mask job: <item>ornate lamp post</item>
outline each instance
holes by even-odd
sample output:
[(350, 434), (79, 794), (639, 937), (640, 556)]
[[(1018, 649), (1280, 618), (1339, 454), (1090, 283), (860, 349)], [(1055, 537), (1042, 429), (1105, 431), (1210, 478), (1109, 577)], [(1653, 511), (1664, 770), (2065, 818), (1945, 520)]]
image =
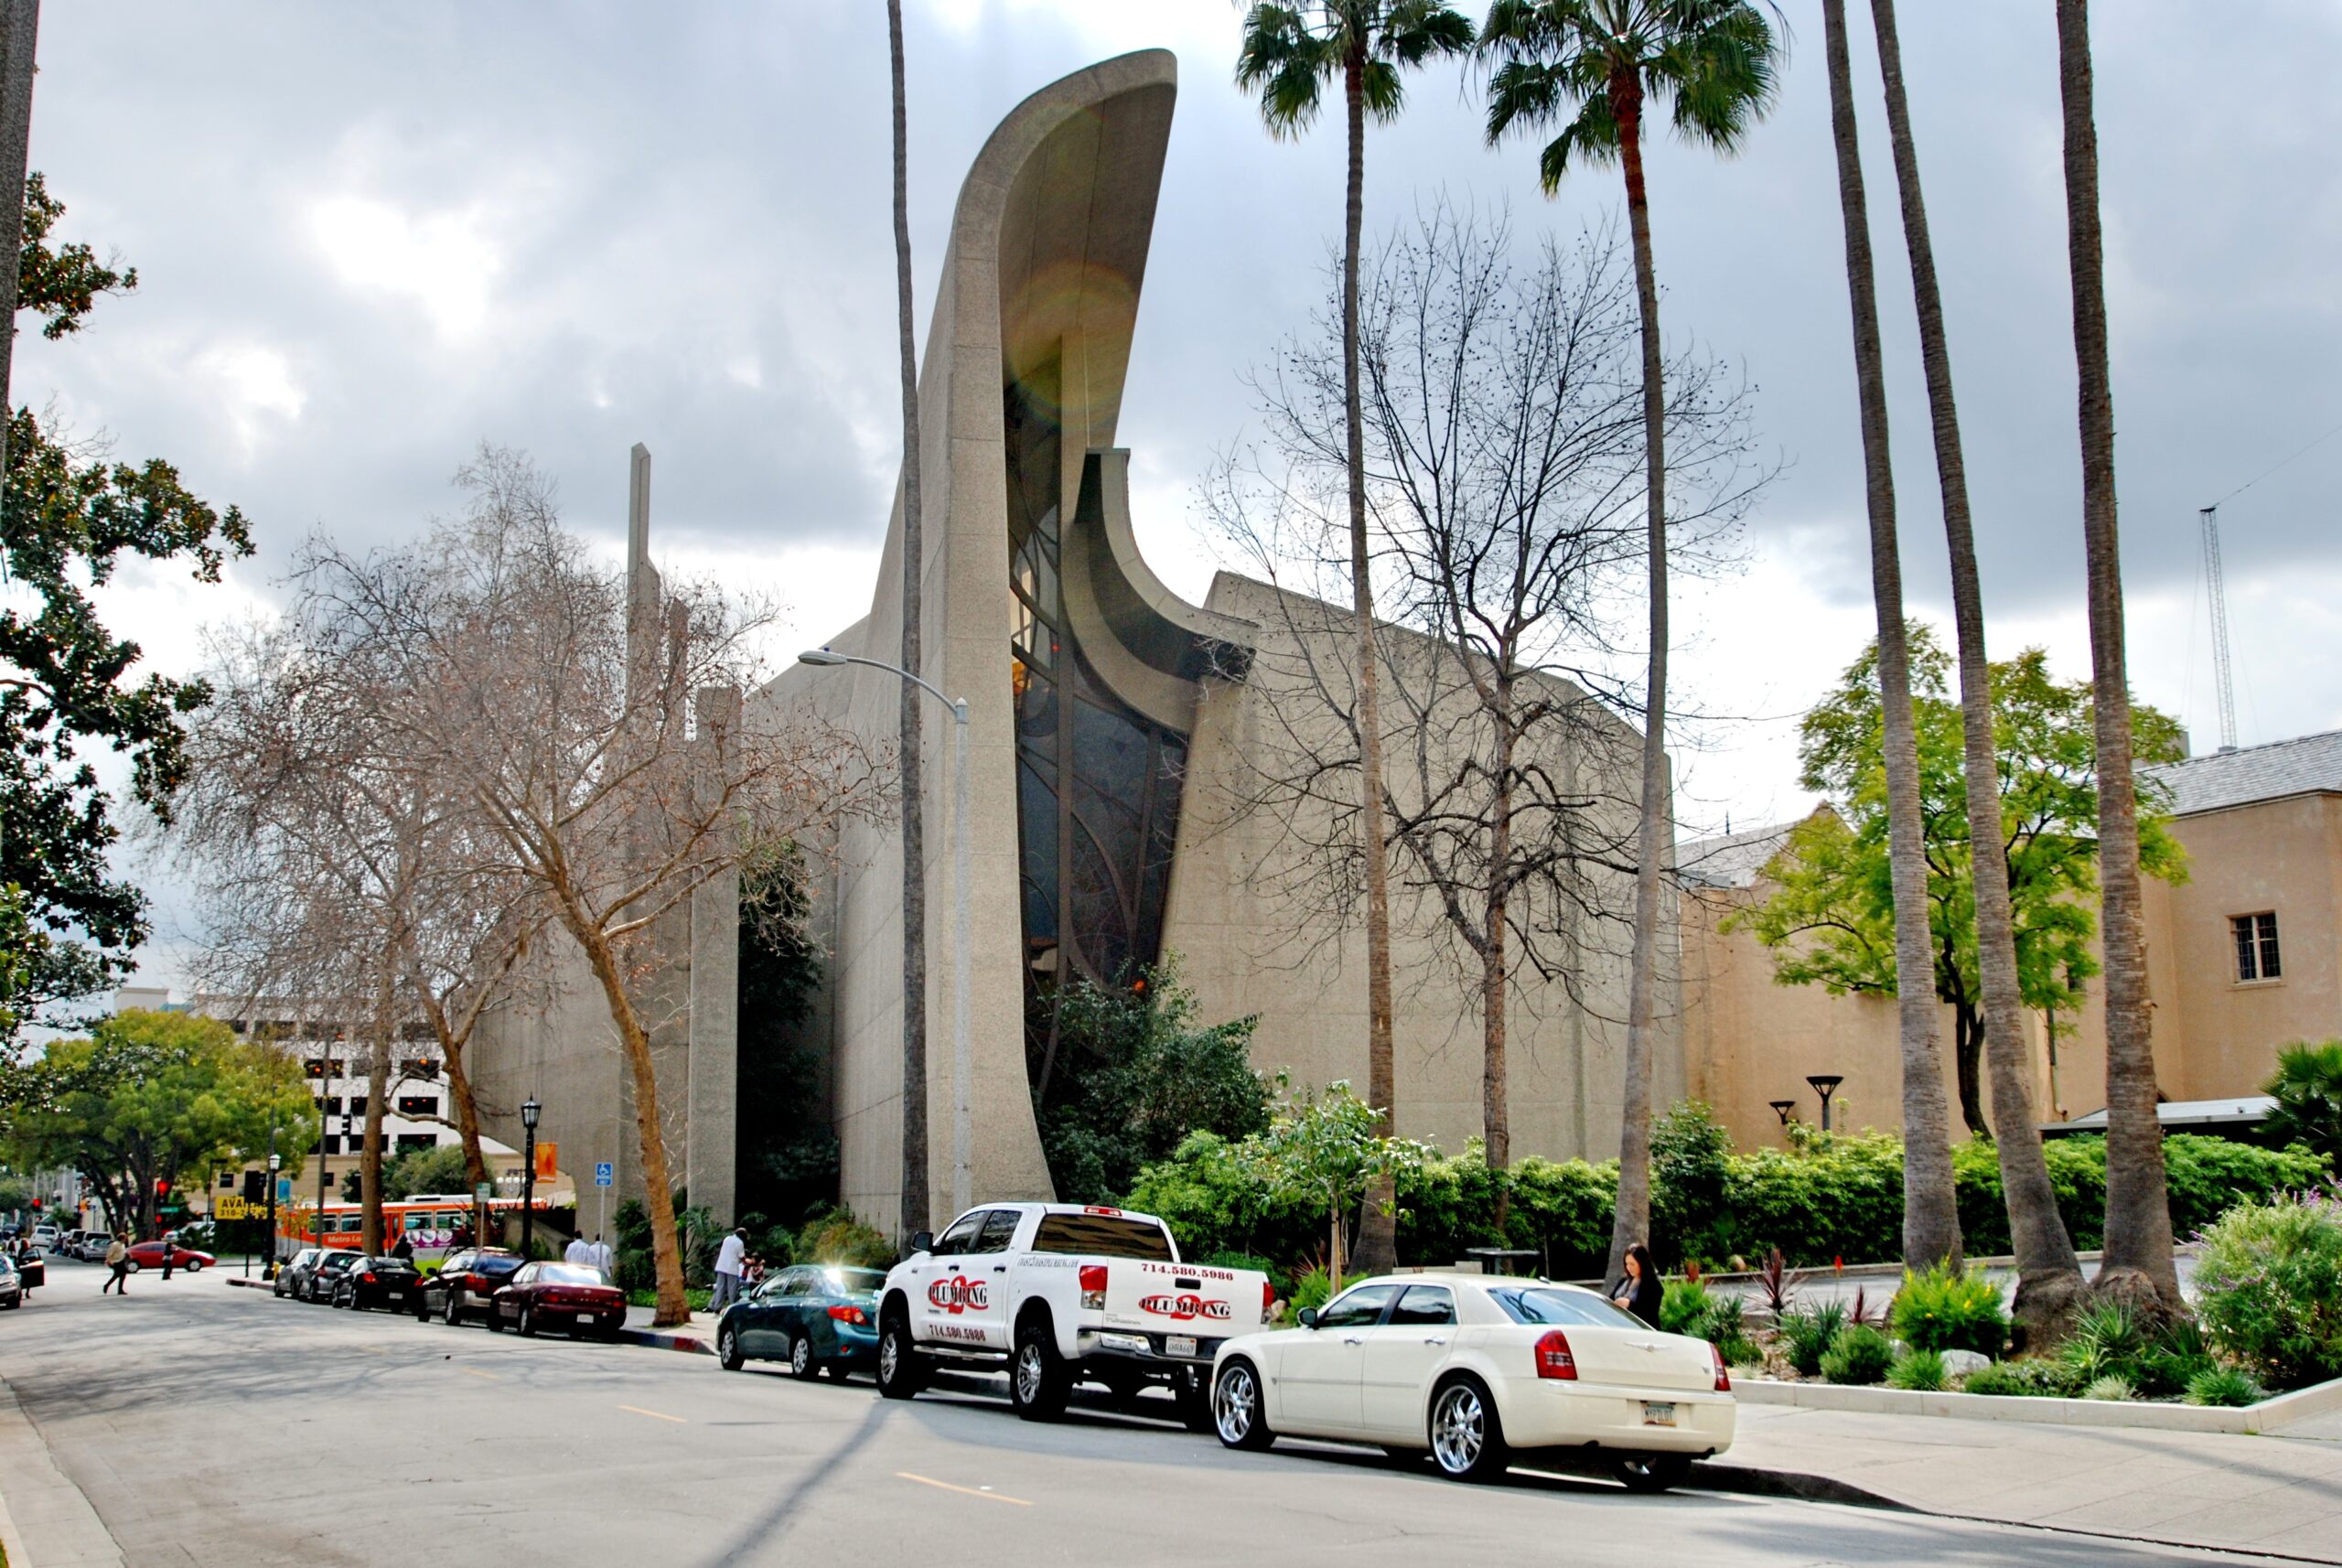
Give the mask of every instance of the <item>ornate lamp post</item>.
[[(274, 1279), (277, 1271), (276, 1217), (278, 1173), (281, 1167), (281, 1156), (272, 1148), (267, 1160), (267, 1197), (264, 1244), (267, 1249), (267, 1262), (263, 1278)], [(272, 1127), (272, 1145), (274, 1140), (275, 1128)]]
[(532, 1096), (521, 1105), (521, 1113), (526, 1135), (526, 1148), (523, 1174), (523, 1208), (521, 1253), (524, 1260), (531, 1255), (533, 1234), (533, 1195), (536, 1133), (542, 1112), (541, 1104)]
[(1821, 1130), (1825, 1133), (1831, 1130), (1831, 1097), (1843, 1080), (1843, 1074), (1809, 1075), (1807, 1081), (1816, 1090), (1821, 1101)]

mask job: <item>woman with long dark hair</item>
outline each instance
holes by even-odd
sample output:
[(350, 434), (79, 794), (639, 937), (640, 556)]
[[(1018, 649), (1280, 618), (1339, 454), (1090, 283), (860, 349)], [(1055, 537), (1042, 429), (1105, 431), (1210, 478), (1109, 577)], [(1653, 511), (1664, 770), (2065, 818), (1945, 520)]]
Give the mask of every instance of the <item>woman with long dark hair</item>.
[(1612, 1301), (1655, 1329), (1660, 1324), (1662, 1286), (1660, 1274), (1647, 1243), (1638, 1241), (1630, 1245), (1625, 1253), (1624, 1273), (1609, 1293)]

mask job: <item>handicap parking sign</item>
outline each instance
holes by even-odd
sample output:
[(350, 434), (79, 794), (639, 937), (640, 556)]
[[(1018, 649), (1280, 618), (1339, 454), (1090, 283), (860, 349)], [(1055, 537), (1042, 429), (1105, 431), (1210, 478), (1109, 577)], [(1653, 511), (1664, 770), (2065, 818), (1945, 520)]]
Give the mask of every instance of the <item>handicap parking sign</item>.
[(597, 1187), (606, 1187), (612, 1186), (614, 1181), (614, 1167), (612, 1162), (596, 1162), (595, 1168), (595, 1183)]

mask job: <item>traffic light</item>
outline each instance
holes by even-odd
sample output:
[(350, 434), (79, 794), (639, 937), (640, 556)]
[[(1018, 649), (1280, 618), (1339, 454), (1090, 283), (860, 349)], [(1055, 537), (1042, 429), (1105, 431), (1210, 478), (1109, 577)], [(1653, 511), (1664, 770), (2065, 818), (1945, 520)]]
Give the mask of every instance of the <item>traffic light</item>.
[(246, 1202), (252, 1204), (263, 1204), (266, 1203), (268, 1174), (262, 1170), (247, 1170), (242, 1173), (242, 1196)]

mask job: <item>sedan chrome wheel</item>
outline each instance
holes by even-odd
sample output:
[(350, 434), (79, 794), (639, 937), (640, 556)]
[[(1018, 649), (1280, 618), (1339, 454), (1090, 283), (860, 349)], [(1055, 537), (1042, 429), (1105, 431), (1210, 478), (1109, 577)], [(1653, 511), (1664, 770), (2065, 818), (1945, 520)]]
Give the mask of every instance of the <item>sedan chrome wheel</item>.
[(1234, 1360), (1221, 1372), (1213, 1388), (1211, 1406), (1214, 1429), (1226, 1446), (1240, 1448), (1264, 1446), (1269, 1435), (1262, 1420), (1260, 1385), (1250, 1363)]
[(1486, 1390), (1476, 1379), (1462, 1378), (1441, 1388), (1434, 1396), (1429, 1421), (1429, 1434), (1433, 1455), (1444, 1473), (1455, 1479), (1490, 1480), (1505, 1471), (1509, 1461), (1494, 1406)]

